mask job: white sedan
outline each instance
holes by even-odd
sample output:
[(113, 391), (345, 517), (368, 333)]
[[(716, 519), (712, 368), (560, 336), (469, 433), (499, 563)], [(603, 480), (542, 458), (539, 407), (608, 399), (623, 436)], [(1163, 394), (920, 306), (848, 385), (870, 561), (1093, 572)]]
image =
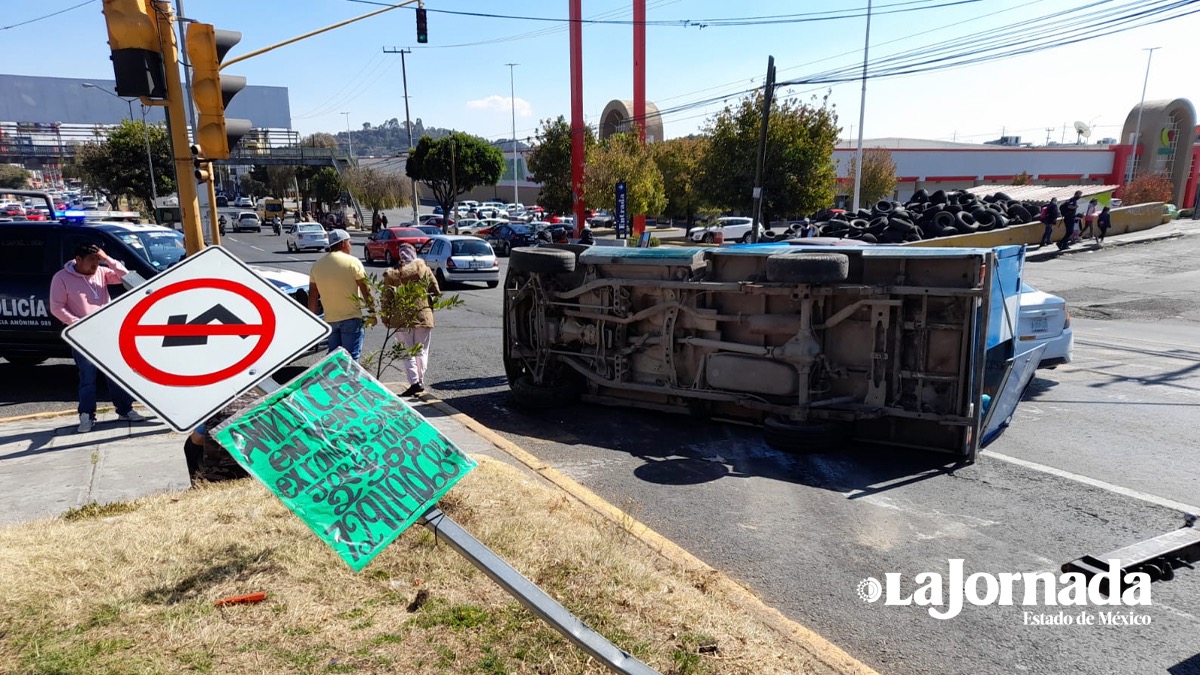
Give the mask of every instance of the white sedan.
[(499, 285), (499, 263), (489, 243), (477, 237), (458, 235), (442, 235), (432, 237), (418, 249), (418, 255), (433, 270), (440, 286), (450, 282), (485, 282), (490, 289)]
[(1065, 300), (1060, 297), (1040, 291), (1026, 284), (1022, 284), (1018, 320), (1018, 331), (1019, 351), (1023, 352), (1043, 344), (1047, 345), (1037, 368), (1051, 368), (1071, 362), (1073, 351), (1073, 333), (1070, 323), (1070, 317)]
[(296, 225), (286, 236), (286, 244), (288, 251), (299, 251), (314, 248), (322, 250), (328, 247), (328, 239), (326, 231), (320, 223), (312, 222), (303, 222)]
[[(736, 217), (728, 216), (719, 218), (716, 224), (705, 227), (696, 228), (689, 231), (690, 238), (695, 242), (714, 243), (718, 232), (722, 234), (724, 242), (728, 243), (739, 242), (748, 244), (751, 240), (751, 228), (753, 220), (747, 217)], [(760, 237), (765, 230), (760, 223), (759, 228)]]

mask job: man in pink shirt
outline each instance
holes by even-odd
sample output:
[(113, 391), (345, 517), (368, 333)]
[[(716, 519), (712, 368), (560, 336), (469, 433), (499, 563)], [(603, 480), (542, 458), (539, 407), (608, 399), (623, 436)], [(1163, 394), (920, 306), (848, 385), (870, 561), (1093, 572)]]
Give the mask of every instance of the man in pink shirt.
[[(94, 244), (83, 244), (76, 248), (74, 260), (67, 263), (52, 279), (50, 289), (51, 313), (65, 324), (70, 325), (93, 313), (111, 301), (107, 286), (118, 283), (129, 272), (122, 263), (112, 258)], [(83, 354), (73, 350), (73, 356), (79, 370), (79, 433), (89, 432), (95, 424), (97, 369)], [(145, 417), (132, 409), (133, 398), (116, 383), (109, 381), (109, 389), (119, 420), (134, 422), (145, 421)]]

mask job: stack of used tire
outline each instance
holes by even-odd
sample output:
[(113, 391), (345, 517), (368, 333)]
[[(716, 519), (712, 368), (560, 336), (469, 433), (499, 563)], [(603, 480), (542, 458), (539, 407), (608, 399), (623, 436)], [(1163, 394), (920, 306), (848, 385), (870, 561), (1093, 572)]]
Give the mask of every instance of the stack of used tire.
[[(1018, 201), (1001, 192), (980, 197), (965, 191), (950, 191), (938, 190), (932, 193), (920, 189), (905, 203), (883, 200), (869, 209), (861, 208), (856, 212), (836, 212), (825, 209), (810, 216), (817, 229), (817, 236), (841, 238), (866, 242), (896, 244), (999, 229), (1012, 225), (1034, 222), (1043, 202)], [(800, 237), (801, 226), (796, 224), (783, 231), (767, 231), (763, 238), (768, 241), (781, 241)]]

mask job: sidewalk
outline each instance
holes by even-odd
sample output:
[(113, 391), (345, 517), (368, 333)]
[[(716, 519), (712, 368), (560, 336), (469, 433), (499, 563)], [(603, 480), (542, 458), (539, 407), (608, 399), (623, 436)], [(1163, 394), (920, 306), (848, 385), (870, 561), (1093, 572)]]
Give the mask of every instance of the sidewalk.
[(1028, 246), (1026, 254), (1026, 261), (1038, 262), (1052, 259), (1062, 255), (1067, 255), (1084, 252), (1092, 252), (1117, 246), (1146, 243), (1200, 233), (1200, 221), (1190, 219), (1176, 219), (1148, 230), (1110, 236), (1106, 237), (1103, 245), (1096, 244), (1091, 238), (1087, 238), (1060, 252), (1055, 244), (1046, 247)]
[[(69, 510), (94, 502), (100, 504), (133, 500), (156, 493), (185, 490), (191, 485), (183, 451), (185, 435), (176, 433), (157, 420), (134, 424), (116, 421), (115, 413), (100, 413), (95, 429), (87, 434), (76, 434), (77, 418), (74, 414), (41, 418), (0, 420), (0, 526), (61, 515)], [(485, 454), (524, 469), (524, 465), (445, 411), (428, 402), (418, 402), (412, 406), (464, 451), (470, 454)]]

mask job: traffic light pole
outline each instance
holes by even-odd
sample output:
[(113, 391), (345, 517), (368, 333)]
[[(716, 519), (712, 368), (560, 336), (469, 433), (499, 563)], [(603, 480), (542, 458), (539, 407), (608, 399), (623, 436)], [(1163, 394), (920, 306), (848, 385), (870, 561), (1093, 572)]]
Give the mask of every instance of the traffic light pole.
[(221, 64), (222, 69), (228, 66), (276, 49), (343, 26), (399, 8), (421, 2), (423, 0), (408, 0), (350, 19), (294, 37), (289, 39), (248, 53), (226, 61)]
[(215, 190), (216, 174), (214, 165), (208, 161), (206, 168), (209, 178), (206, 182), (208, 202), (210, 206), (209, 211), (209, 218), (210, 240), (213, 245), (220, 245), (220, 237), (217, 206)]
[[(192, 157), (189, 140), (186, 107), (179, 67), (179, 53), (177, 39), (174, 32), (174, 14), (169, 0), (154, 0), (158, 27), (162, 42), (162, 54), (167, 92), (166, 108), (171, 139), (172, 154), (177, 176), (177, 191), (187, 254), (194, 255), (205, 247), (200, 216), (196, 183), (193, 178)], [(215, 197), (210, 205), (215, 209)]]

